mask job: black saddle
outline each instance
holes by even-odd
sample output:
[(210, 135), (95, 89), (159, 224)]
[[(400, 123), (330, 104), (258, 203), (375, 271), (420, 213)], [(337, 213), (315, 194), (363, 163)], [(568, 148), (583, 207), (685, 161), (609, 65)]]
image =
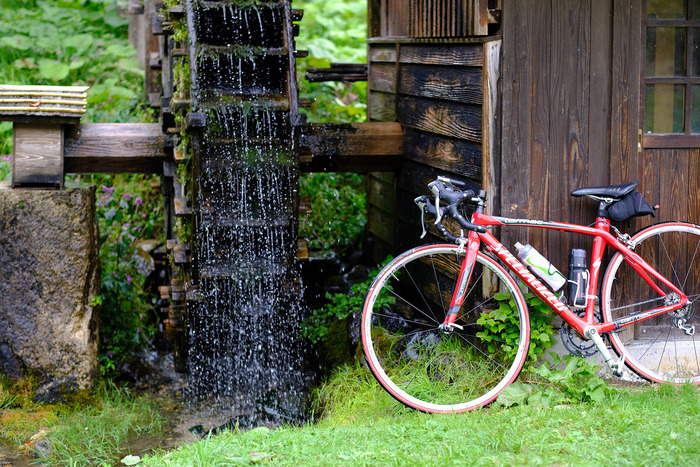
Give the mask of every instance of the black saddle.
[(579, 188), (571, 192), (571, 195), (576, 197), (585, 196), (592, 196), (619, 199), (632, 192), (638, 186), (639, 182), (637, 181), (625, 184), (596, 187)]

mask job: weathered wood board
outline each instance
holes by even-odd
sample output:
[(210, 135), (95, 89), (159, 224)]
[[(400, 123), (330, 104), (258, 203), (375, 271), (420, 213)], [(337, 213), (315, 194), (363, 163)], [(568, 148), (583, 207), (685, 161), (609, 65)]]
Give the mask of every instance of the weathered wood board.
[(166, 156), (165, 147), (169, 144), (168, 136), (164, 135), (159, 124), (123, 123), (108, 123), (104, 124), (84, 124), (67, 127), (65, 141), (65, 173), (162, 173), (164, 161)]
[(369, 122), (357, 124), (308, 124), (302, 128), (302, 133), (300, 139), (302, 158), (300, 166), (301, 170), (306, 172), (321, 171), (350, 171), (363, 172), (373, 170), (385, 170), (392, 171), (397, 167), (403, 152), (403, 131), (401, 125), (391, 122)]
[[(500, 47), (492, 45), (501, 41), (441, 43), (383, 39), (369, 42), (369, 118), (374, 121), (398, 121), (404, 129), (403, 162), (395, 174), (370, 174), (368, 185), (369, 236), (375, 240), (372, 244), (374, 258), (379, 261), (387, 254), (418, 243), (420, 230), (418, 211), (413, 203), (414, 197), (427, 193), (426, 183), (438, 175), (451, 176), (471, 182), (474, 188), (481, 188), (483, 176), (484, 152), (491, 154), (498, 151), (495, 116), (497, 111)], [(380, 195), (390, 191), (394, 194), (390, 198)]]
[(19, 123), (15, 123), (13, 127), (13, 150), (12, 187), (31, 187), (44, 186), (63, 187), (63, 160), (64, 138), (62, 124)]

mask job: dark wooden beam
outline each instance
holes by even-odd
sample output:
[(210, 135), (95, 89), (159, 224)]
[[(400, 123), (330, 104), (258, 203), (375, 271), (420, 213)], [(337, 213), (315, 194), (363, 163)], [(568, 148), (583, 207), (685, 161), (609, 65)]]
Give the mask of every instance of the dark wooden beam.
[(300, 153), (300, 169), (305, 172), (334, 171), (369, 172), (382, 171), (393, 171), (397, 168), (403, 153), (403, 131), (401, 125), (395, 122), (369, 122), (354, 124), (334, 124), (330, 123), (316, 124), (308, 124), (304, 126), (300, 140), (301, 149)]
[(367, 63), (331, 63), (329, 68), (307, 68), (305, 78), (311, 82), (336, 81), (349, 82), (363, 81), (367, 81), (368, 73)]
[[(67, 126), (65, 136), (64, 173), (162, 173), (163, 162), (166, 158), (165, 148), (172, 145), (171, 136), (163, 134), (160, 124), (87, 124)], [(400, 124), (393, 122), (370, 122), (357, 124), (308, 124), (303, 127), (300, 139), (300, 169), (305, 172), (326, 171), (353, 171), (357, 172), (380, 171), (392, 171), (396, 169), (403, 153), (403, 131)]]
[(104, 124), (85, 124), (68, 126), (65, 131), (64, 173), (162, 173), (164, 160), (166, 156), (165, 149), (171, 137), (163, 134), (160, 124), (126, 123), (108, 123)]

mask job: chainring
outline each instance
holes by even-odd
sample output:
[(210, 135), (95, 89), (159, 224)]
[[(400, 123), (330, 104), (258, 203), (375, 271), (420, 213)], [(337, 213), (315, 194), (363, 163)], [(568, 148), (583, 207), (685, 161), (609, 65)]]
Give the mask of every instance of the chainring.
[[(598, 351), (593, 341), (582, 338), (568, 323), (564, 322), (560, 328), (560, 339), (565, 348), (574, 356), (582, 358), (586, 358), (595, 355)], [(601, 319), (600, 312), (597, 309), (594, 316), (599, 323)], [(576, 314), (581, 317), (586, 313), (583, 309)]]

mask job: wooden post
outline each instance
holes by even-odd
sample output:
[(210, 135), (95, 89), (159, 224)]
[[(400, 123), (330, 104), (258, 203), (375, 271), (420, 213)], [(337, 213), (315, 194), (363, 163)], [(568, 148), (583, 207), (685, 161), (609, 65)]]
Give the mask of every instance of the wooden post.
[(63, 155), (64, 141), (62, 124), (21, 123), (15, 122), (13, 126), (13, 154), (12, 187), (35, 187), (39, 186), (46, 187), (52, 186), (58, 188), (63, 188)]
[(0, 120), (14, 121), (12, 187), (51, 187), (59, 189), (63, 187), (64, 161), (64, 126), (68, 124), (77, 124), (86, 107), (87, 87), (61, 86), (22, 86), (0, 85)]

